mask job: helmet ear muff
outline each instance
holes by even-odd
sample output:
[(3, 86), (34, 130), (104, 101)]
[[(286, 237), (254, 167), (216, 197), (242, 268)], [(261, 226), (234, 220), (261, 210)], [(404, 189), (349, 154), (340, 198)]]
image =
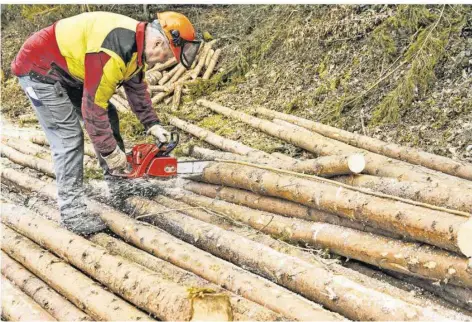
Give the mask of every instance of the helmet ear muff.
[(180, 36), (180, 32), (177, 30), (171, 30), (170, 33), (172, 37), (172, 42), (174, 46), (178, 47), (182, 47), (184, 42), (183, 41), (183, 40)]

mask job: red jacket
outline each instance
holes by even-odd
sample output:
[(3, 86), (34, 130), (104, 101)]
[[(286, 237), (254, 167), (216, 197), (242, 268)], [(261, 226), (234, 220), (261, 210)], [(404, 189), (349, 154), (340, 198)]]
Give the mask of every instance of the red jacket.
[[(138, 22), (127, 17), (110, 13), (101, 13), (97, 12), (84, 14), (62, 20), (37, 32), (28, 38), (11, 64), (12, 72), (17, 76), (28, 76), (46, 83), (53, 83), (58, 81), (65, 87), (83, 89), (82, 112), (86, 129), (93, 143), (101, 154), (106, 154), (112, 152), (116, 145), (108, 119), (107, 111), (108, 101), (118, 86), (123, 85), (129, 101), (131, 109), (146, 128), (159, 123), (159, 119), (154, 111), (144, 78), (144, 34), (146, 23)], [(76, 41), (74, 37), (90, 38), (83, 41)], [(70, 52), (77, 54), (77, 57), (71, 57)]]

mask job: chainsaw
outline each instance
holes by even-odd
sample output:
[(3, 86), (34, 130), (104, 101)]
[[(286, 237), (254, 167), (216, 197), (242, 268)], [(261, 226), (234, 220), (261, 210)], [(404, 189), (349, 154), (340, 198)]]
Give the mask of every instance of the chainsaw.
[(201, 173), (206, 165), (208, 165), (209, 161), (180, 161), (169, 155), (177, 146), (179, 142), (179, 134), (176, 132), (171, 132), (170, 138), (168, 143), (155, 142), (156, 144), (149, 143), (139, 144), (135, 145), (130, 152), (126, 154), (128, 165), (127, 171), (123, 173), (112, 173), (115, 176), (132, 179), (145, 177), (172, 178), (180, 174), (194, 174)]

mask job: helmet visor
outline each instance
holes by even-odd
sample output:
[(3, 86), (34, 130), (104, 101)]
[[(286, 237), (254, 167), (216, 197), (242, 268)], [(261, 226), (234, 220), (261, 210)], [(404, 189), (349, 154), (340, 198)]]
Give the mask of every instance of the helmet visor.
[(184, 40), (181, 48), (180, 57), (180, 61), (183, 66), (188, 69), (192, 66), (193, 63), (196, 58), (200, 45), (200, 41), (196, 40), (197, 41), (188, 41)]

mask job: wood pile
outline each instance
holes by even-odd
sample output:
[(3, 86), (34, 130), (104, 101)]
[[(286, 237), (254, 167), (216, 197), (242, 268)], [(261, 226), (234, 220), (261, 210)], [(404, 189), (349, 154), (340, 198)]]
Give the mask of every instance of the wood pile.
[[(467, 176), (469, 165), (447, 160), (451, 166), (424, 163), (424, 157), (435, 158), (418, 151), (409, 153), (404, 147), (389, 147), (388, 151), (399, 150), (395, 154), (372, 148), (363, 137), (344, 139), (349, 134), (282, 115), (259, 109), (258, 114), (270, 119), (264, 119), (200, 99), (198, 105), (249, 125), (313, 153), (318, 157), (302, 160), (278, 153), (267, 153), (226, 138), (175, 117), (167, 118), (172, 125), (214, 146), (215, 150), (192, 145), (183, 151), (187, 156), (213, 161), (197, 176), (163, 182), (149, 179), (146, 183), (159, 187), (159, 193), (145, 196), (138, 191), (121, 196), (124, 206), (118, 209), (103, 185), (88, 183), (86, 200), (90, 212), (101, 217), (109, 230), (84, 238), (61, 227), (55, 201), (57, 189), (53, 180), (54, 169), (45, 145), (28, 142), (28, 149), (18, 139), (2, 138), (2, 254), (2, 316), (8, 320), (275, 320), (470, 320), (472, 305), (472, 219), (472, 183)], [(165, 74), (166, 82), (177, 82), (186, 74), (197, 77), (214, 63), (208, 56), (213, 49), (203, 46), (196, 66), (188, 73), (174, 63), (166, 66), (177, 70)], [(114, 104), (126, 103), (115, 97)], [(417, 163), (409, 159), (418, 155)]]

